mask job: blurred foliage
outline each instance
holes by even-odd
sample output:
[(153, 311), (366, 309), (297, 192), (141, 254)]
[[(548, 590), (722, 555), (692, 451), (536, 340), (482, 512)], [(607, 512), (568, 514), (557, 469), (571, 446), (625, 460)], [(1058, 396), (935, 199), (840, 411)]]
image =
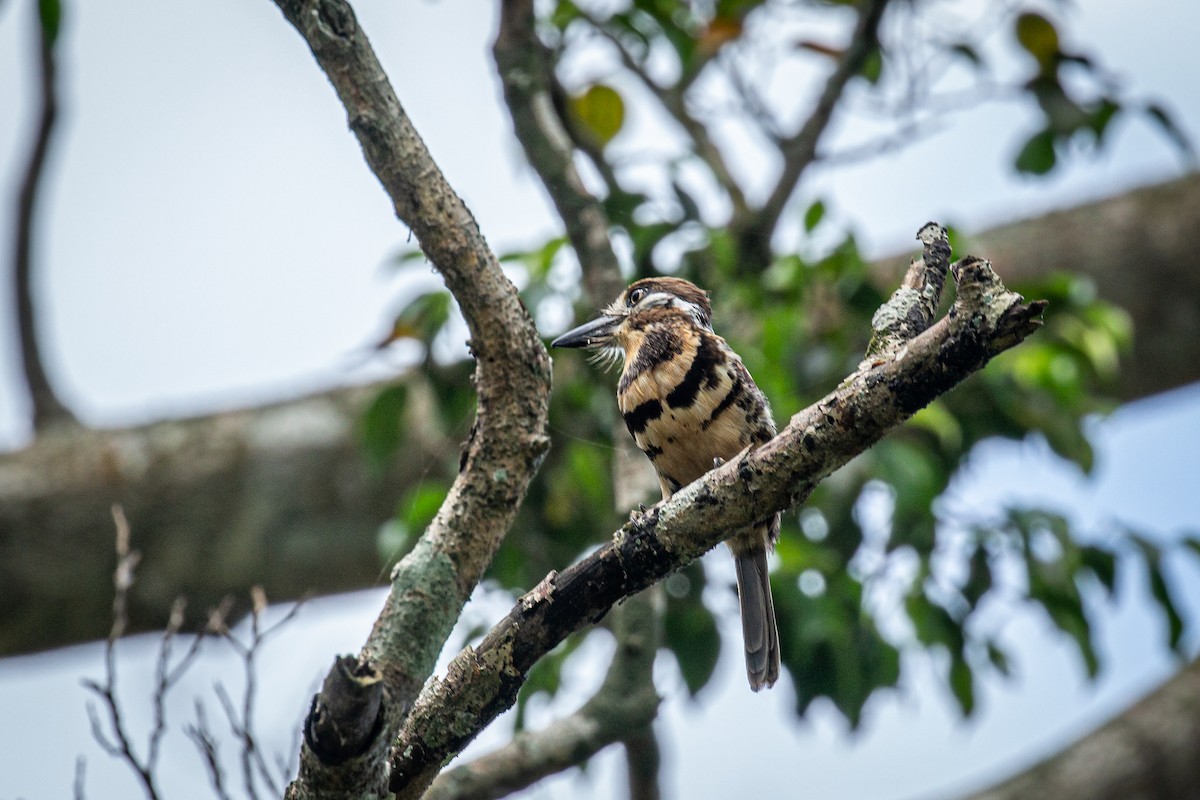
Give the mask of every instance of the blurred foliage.
[[(1021, 601), (1035, 606), (1076, 645), (1089, 675), (1099, 670), (1088, 604), (1115, 589), (1120, 563), (1140, 563), (1166, 619), (1169, 645), (1179, 648), (1183, 626), (1163, 570), (1164, 551), (1148, 536), (1130, 531), (1080, 532), (1066, 515), (1048, 509), (1010, 508), (997, 519), (977, 520), (949, 510), (944, 498), (979, 443), (993, 439), (1038, 440), (1086, 474), (1094, 467), (1088, 421), (1114, 407), (1107, 390), (1133, 335), (1125, 312), (1099, 299), (1086, 278), (1064, 273), (1013, 289), (1051, 301), (1041, 332), (917, 414), (910, 423), (821, 484), (803, 509), (786, 514), (772, 578), (786, 670), (792, 677), (798, 714), (823, 697), (856, 726), (872, 693), (897, 684), (905, 651), (934, 652), (949, 691), (965, 715), (971, 713), (981, 674), (1008, 673), (1010, 660), (994, 619)], [(662, 113), (711, 67), (733, 92), (732, 107), (692, 121), (707, 126), (730, 114), (768, 136), (778, 129), (765, 94), (745, 85), (753, 76), (736, 65), (758, 58), (839, 59), (844, 49), (835, 41), (795, 36), (791, 15), (845, 18), (848, 2), (806, 2), (635, 0), (602, 18), (568, 0), (546, 6), (541, 33), (565, 84), (580, 51), (598, 47), (619, 50), (609, 73), (568, 87), (565, 108), (581, 154), (590, 159), (627, 279), (658, 273), (677, 274), (711, 290), (717, 329), (741, 355), (781, 420), (818, 399), (855, 367), (865, 347), (872, 315), (899, 279), (876, 274), (819, 198), (782, 220), (804, 244), (757, 264), (747, 253), (748, 240), (730, 233), (729, 195), (698, 140), (691, 138), (685, 153), (664, 154), (626, 129), (638, 114)], [(612, 491), (614, 381), (571, 353), (556, 355), (550, 426), (555, 442), (489, 575), (496, 584), (519, 594), (605, 540), (619, 523)], [(1015, 170), (1041, 174), (1055, 168), (1060, 149), (1086, 132), (1099, 148), (1112, 119), (1134, 106), (1091, 59), (1066, 51), (1057, 21), (1004, 5), (1004, 28), (1037, 72), (1019, 87), (1042, 110), (1044, 126), (1016, 156)], [(971, 37), (975, 23), (943, 29), (900, 59), (885, 40), (861, 76), (882, 99), (897, 92), (931, 102), (937, 88), (913, 82), (955, 70), (972, 79), (996, 81), (995, 47)], [(714, 592), (732, 592), (732, 575), (718, 579), (695, 564), (666, 581), (665, 641), (692, 696), (702, 692), (712, 675), (722, 641), (710, 608)], [(579, 265), (562, 237), (501, 258), (548, 336), (562, 331), (581, 299)], [(397, 314), (393, 335), (422, 342), (438, 430), (465, 432), (473, 400), (465, 372), (436, 366), (428, 353), (453, 317), (447, 294), (420, 294)], [(445, 463), (401, 502), (384, 551), (398, 553), (427, 522), (457, 465)], [(408, 426), (395, 423), (411, 393), (388, 388), (367, 414), (363, 427), (368, 456), (376, 461), (403, 453)], [(557, 690), (562, 665), (579, 642), (573, 639), (535, 667), (521, 699)], [(1082, 101), (1068, 68), (1099, 81), (1100, 92)], [(1171, 137), (1186, 146), (1164, 111), (1142, 104)], [(924, 3), (893, 4), (895, 14), (920, 15)], [(630, 95), (630, 73), (651, 92)], [(400, 272), (426, 269), (412, 260)], [(955, 231), (956, 258), (965, 243)]]

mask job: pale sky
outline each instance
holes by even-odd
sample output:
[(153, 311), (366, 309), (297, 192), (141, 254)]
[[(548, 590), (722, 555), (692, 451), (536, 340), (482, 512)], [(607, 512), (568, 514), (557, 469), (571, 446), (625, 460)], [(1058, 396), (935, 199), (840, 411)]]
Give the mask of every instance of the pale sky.
[[(389, 372), (387, 362), (362, 369), (358, 353), (383, 330), (402, 290), (382, 265), (408, 238), (362, 158), (331, 89), (296, 34), (268, 1), (196, 3), (130, 0), (86, 4), (76, 1), (67, 8), (64, 118), (42, 218), (40, 300), (51, 374), (67, 403), (92, 424), (124, 424), (263, 401)], [(842, 798), (931, 797), (1001, 773), (1094, 724), (1171, 672), (1158, 618), (1148, 610), (1132, 574), (1119, 606), (1094, 608), (1107, 670), (1096, 686), (1086, 687), (1077, 658), (1041, 617), (1018, 613), (1006, 631), (1017, 652), (1017, 679), (987, 683), (976, 718), (961, 723), (926, 659), (909, 660), (904, 690), (873, 699), (861, 734), (851, 738), (828, 708), (818, 705), (803, 724), (795, 721), (789, 685), (758, 696), (747, 692), (733, 651), (698, 704), (671, 692), (662, 713), (669, 797), (723, 797), (741, 791)], [(869, 253), (907, 248), (916, 229), (929, 218), (976, 228), (1179, 174), (1180, 158), (1145, 122), (1130, 122), (1114, 132), (1112, 149), (1096, 161), (1081, 158), (1049, 180), (1018, 179), (1008, 168), (1029, 111), (1011, 104), (981, 110), (899, 156), (811, 176), (804, 194), (829, 198), (835, 218), (852, 223)], [(542, 194), (523, 165), (501, 108), (490, 57), (494, 2), (371, 0), (356, 7), (410, 116), (497, 251), (535, 243), (556, 229)], [(1172, 533), (1195, 522), (1191, 455), (1200, 447), (1200, 391), (1193, 389), (1131, 406), (1098, 427), (1100, 464), (1094, 481), (1085, 481), (1036, 446), (987, 448), (956, 492), (980, 508), (1029, 491), (1097, 521), (1113, 517)], [(0, 726), (0, 800), (66, 796), (76, 753), (88, 754), (90, 797), (134, 796), (132, 780), (90, 744), (80, 676), (99, 676), (98, 648), (85, 646), (0, 663), (0, 709), (23, 726)], [(1200, 91), (1191, 61), (1200, 11), (1193, 3), (1079, 3), (1070, 16), (1071, 41), (1084, 43), (1136, 93), (1163, 99), (1193, 136), (1200, 136)], [(313, 686), (335, 653), (359, 648), (381, 599), (373, 591), (312, 604), (266, 659), (290, 680), (272, 680), (259, 717), (271, 746), (286, 753)], [(31, 3), (0, 4), (0, 186), (11, 192), (30, 128)], [(0, 329), (0, 446), (24, 441), (26, 408), (13, 359), (13, 333)], [(611, 796), (614, 787), (610, 753), (588, 779), (560, 778), (535, 797)], [(233, 663), (215, 654), (180, 692), (173, 719), (188, 721), (191, 702)], [(182, 735), (168, 745), (169, 773), (195, 777), (200, 762)], [(207, 797), (204, 781), (166, 780), (172, 798)], [(134, 642), (125, 674), (131, 703), (145, 655)], [(607, 661), (599, 652), (576, 660), (585, 684)], [(723, 765), (729, 746), (763, 767), (750, 772)], [(1174, 575), (1195, 588), (1195, 565), (1180, 562)], [(664, 691), (678, 684), (669, 663), (659, 670)], [(0, 253), (12, 250), (8, 223), (0, 232)], [(1192, 619), (1200, 619), (1200, 596), (1189, 588)], [(0, 307), (11, 308), (7, 283), (0, 281)]]

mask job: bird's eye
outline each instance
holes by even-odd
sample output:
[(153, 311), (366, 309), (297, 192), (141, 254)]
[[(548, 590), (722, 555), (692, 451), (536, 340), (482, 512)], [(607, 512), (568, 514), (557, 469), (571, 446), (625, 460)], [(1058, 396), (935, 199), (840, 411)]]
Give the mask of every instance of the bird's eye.
[(629, 293), (627, 304), (631, 307), (635, 305), (639, 302), (646, 296), (647, 292), (646, 288), (638, 288)]

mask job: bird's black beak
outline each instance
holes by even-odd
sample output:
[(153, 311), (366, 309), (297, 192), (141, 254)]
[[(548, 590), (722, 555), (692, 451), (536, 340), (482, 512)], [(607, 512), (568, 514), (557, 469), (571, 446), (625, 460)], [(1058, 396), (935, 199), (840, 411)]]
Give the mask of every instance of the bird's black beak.
[(551, 342), (551, 347), (580, 348), (590, 348), (599, 347), (609, 343), (613, 333), (620, 322), (620, 318), (607, 315), (603, 315), (595, 319), (566, 332)]

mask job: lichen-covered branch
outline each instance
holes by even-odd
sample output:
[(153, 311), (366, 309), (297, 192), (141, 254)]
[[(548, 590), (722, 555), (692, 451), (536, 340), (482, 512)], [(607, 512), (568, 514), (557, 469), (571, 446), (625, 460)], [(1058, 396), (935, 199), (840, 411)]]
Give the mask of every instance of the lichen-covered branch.
[(519, 733), (506, 746), (473, 761), (441, 773), (424, 796), (425, 800), (485, 800), (502, 797), (570, 767), (582, 764), (602, 749), (625, 738), (631, 727), (648, 728), (655, 717), (660, 700), (652, 682), (652, 667), (661, 636), (661, 598), (652, 590), (631, 598), (614, 611), (613, 633), (617, 640), (617, 649), (600, 689), (577, 711), (537, 731)]
[[(400, 797), (418, 797), (444, 763), (514, 701), (530, 667), (568, 635), (601, 619), (616, 602), (641, 590), (702, 555), (728, 534), (805, 500), (819, 482), (1002, 351), (1021, 341), (1039, 326), (1043, 302), (1025, 303), (1020, 296), (1006, 290), (987, 262), (969, 257), (951, 267), (959, 293), (950, 313), (886, 357), (866, 362), (824, 399), (795, 415), (779, 435), (759, 448), (745, 452), (624, 525), (604, 547), (559, 573), (550, 575), (514, 607), (475, 648), (465, 649), (450, 665), (446, 679), (430, 681), (406, 721), (393, 754), (391, 788)], [(944, 268), (945, 262), (932, 251), (945, 236), (929, 236), (924, 257), (913, 269)], [(909, 278), (909, 287), (928, 281)]]
[(382, 673), (385, 690), (384, 724), (360, 756), (332, 767), (306, 744), (299, 777), (289, 790), (289, 796), (304, 797), (382, 794), (383, 759), (393, 733), (426, 678), (461, 609), (507, 531), (550, 442), (545, 431), (550, 381), (549, 360), (532, 320), (487, 245), (472, 215), (448, 184), (403, 109), (350, 6), (343, 0), (274, 0), (306, 42), (340, 98), (368, 164), (385, 189), (399, 218), (411, 228), (427, 257), (439, 271), (466, 319), (476, 366), (477, 417), (464, 450), (460, 470), (443, 505), (416, 547), (392, 572), (392, 590), (361, 656)]

